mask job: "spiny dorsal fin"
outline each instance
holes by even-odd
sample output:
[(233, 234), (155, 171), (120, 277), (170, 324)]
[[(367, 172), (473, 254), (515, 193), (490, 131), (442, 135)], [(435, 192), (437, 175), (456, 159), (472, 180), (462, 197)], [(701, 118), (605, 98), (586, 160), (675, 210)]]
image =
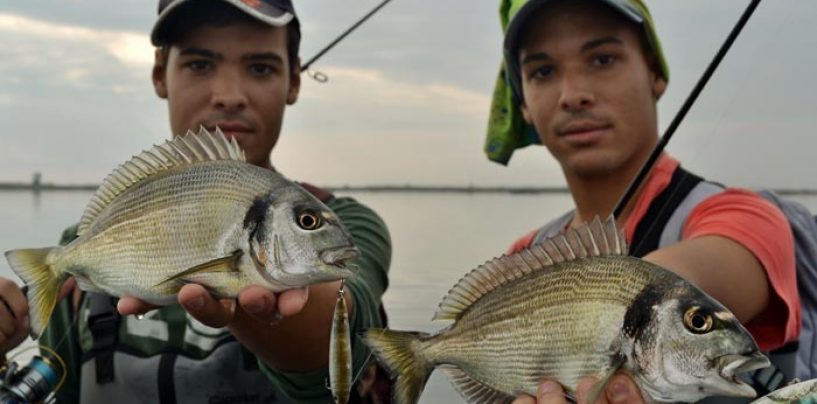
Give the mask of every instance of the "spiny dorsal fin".
[(512, 255), (504, 255), (489, 261), (466, 274), (448, 293), (441, 302), (432, 320), (454, 320), (459, 318), (464, 311), (483, 296), (507, 283), (532, 273), (544, 270), (551, 266), (562, 262), (591, 257), (627, 254), (627, 245), (623, 232), (619, 233), (612, 215), (603, 224), (597, 216), (591, 223), (575, 228), (570, 228), (564, 233), (548, 239)]
[(82, 234), (105, 208), (119, 195), (133, 185), (157, 173), (173, 168), (205, 161), (226, 160), (246, 161), (243, 151), (234, 138), (229, 141), (218, 127), (212, 134), (202, 126), (197, 134), (191, 131), (183, 136), (178, 136), (174, 138), (143, 152), (117, 167), (103, 182), (91, 199), (86, 208), (78, 228), (78, 235)]

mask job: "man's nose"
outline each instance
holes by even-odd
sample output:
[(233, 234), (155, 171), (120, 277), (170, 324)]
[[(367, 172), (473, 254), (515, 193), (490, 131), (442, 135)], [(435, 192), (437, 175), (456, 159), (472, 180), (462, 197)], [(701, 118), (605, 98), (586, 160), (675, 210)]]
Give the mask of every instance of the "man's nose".
[(247, 106), (247, 97), (240, 75), (234, 72), (222, 72), (216, 79), (213, 87), (212, 98), (212, 104), (216, 109), (228, 112), (234, 112), (242, 110)]
[(560, 100), (559, 99), (561, 108), (567, 111), (578, 111), (586, 109), (594, 105), (596, 100), (590, 85), (587, 82), (580, 74), (567, 74), (562, 77), (562, 88)]

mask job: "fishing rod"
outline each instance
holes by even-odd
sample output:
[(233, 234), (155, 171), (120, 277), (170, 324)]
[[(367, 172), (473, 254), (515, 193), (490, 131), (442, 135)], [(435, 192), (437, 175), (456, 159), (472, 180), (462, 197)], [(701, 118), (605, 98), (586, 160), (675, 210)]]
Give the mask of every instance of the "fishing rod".
[(392, 0), (385, 0), (365, 15), (359, 20), (310, 59), (302, 66), (302, 70), (307, 71), (310, 66), (327, 52), (330, 50), (363, 23), (376, 13), (388, 3)]
[(761, 0), (752, 0), (743, 14), (732, 30), (692, 91), (648, 158), (638, 172), (616, 205), (613, 211), (614, 217), (619, 217), (631, 198), (653, 166), (680, 124), (683, 120), (703, 89), (738, 36), (759, 4)]

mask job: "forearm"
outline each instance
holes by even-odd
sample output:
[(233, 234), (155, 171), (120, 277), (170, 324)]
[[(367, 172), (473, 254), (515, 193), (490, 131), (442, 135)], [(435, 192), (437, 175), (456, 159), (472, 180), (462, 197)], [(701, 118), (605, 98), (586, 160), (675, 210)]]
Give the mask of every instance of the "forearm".
[(764, 310), (769, 302), (770, 287), (764, 268), (749, 250), (734, 241), (727, 238), (715, 236), (706, 236), (681, 242), (648, 254), (643, 258), (675, 272), (700, 288), (720, 302), (734, 313), (741, 322), (745, 324)]
[[(340, 281), (313, 285), (309, 288), (309, 298), (303, 310), (294, 316), (284, 318), (279, 322), (272, 324), (260, 322), (236, 307), (235, 317), (230, 326), (233, 335), (248, 349), (256, 355), (265, 363), (272, 368), (283, 371), (306, 372), (325, 367), (328, 362), (331, 321)], [(346, 293), (347, 306), (351, 316), (353, 305), (350, 293)]]

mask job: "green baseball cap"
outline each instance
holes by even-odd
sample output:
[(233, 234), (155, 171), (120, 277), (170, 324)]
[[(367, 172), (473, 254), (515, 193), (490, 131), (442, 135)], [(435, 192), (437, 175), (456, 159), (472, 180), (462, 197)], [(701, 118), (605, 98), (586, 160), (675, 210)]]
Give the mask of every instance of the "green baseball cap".
[[(522, 92), (519, 67), (517, 57), (520, 37), (531, 16), (541, 7), (552, 0), (500, 0), (500, 20), (505, 33), (504, 46), (504, 62), (501, 66), (495, 87), (489, 118), (485, 151), (490, 160), (506, 165), (516, 149), (532, 144), (539, 143), (539, 137), (532, 126), (525, 123), (519, 108)], [(656, 34), (652, 18), (645, 4), (640, 0), (595, 0), (609, 6), (643, 29), (643, 33), (659, 64), (660, 73), (667, 82), (669, 79), (669, 70)]]

